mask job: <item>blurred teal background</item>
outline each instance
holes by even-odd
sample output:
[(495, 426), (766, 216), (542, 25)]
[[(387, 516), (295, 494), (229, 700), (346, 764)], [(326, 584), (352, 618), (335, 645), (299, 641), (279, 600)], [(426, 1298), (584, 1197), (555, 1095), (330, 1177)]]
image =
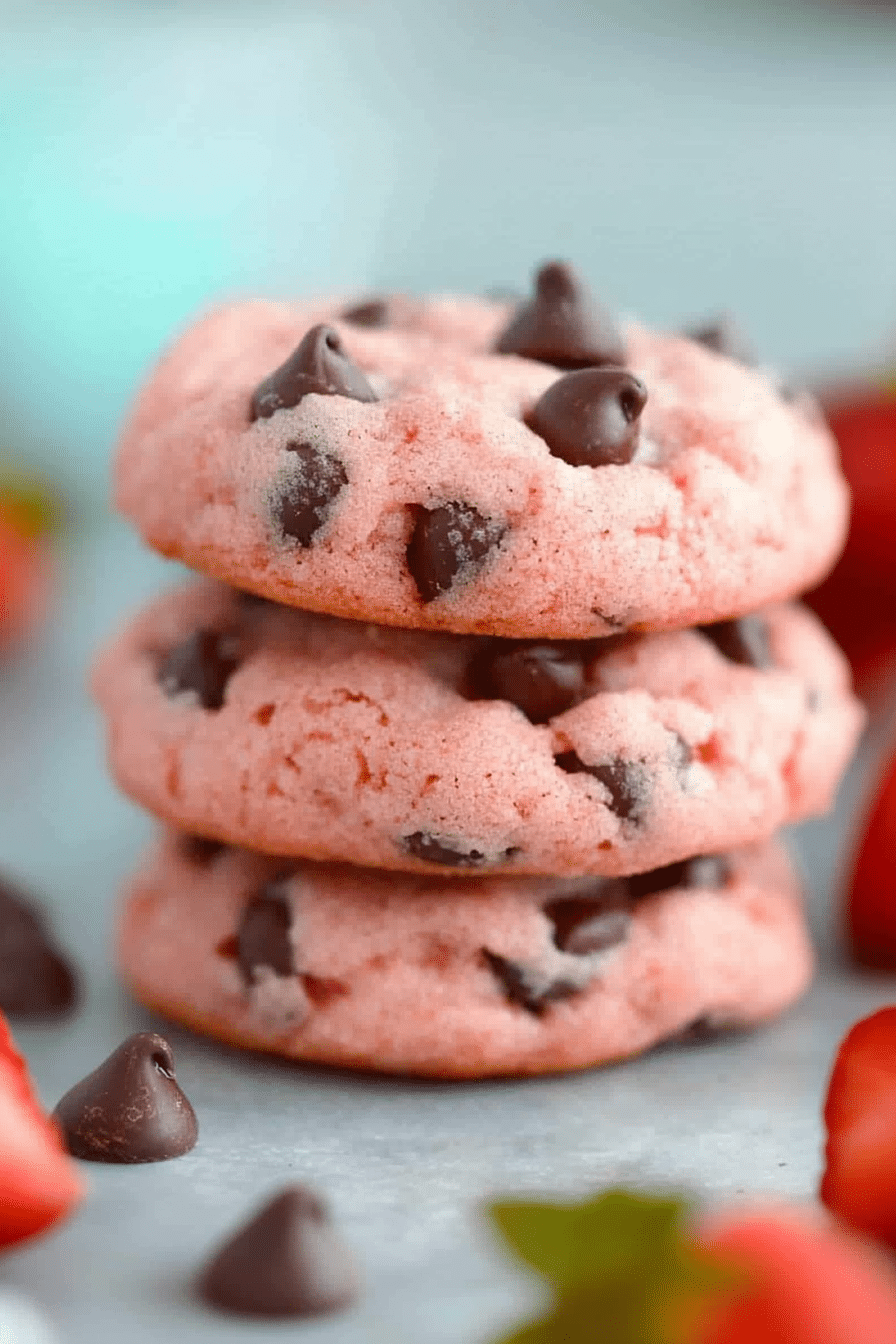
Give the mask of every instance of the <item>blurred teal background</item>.
[(456, 0), (452, 3), (325, 0), (290, 3), (16, 3), (0, 0), (0, 441), (50, 468), (69, 491), (104, 500), (110, 448), (128, 397), (152, 353), (195, 308), (225, 294), (339, 289), (520, 287), (535, 260), (554, 253), (574, 258), (613, 303), (658, 322), (677, 322), (723, 304), (736, 310), (768, 359), (799, 372), (836, 368), (873, 355), (894, 332), (896, 305), (896, 13), (848, 4), (717, 0)]

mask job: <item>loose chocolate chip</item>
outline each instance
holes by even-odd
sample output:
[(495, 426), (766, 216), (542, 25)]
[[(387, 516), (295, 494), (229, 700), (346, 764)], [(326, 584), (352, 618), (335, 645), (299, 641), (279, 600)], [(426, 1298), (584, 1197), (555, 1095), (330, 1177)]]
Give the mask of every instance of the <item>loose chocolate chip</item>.
[(225, 845), (221, 842), (198, 836), (182, 835), (179, 839), (179, 848), (184, 858), (200, 867), (207, 867), (226, 849)]
[(676, 888), (720, 888), (727, 884), (730, 874), (730, 866), (724, 856), (698, 856), (650, 871), (629, 876), (624, 880), (631, 900), (638, 900)]
[(199, 1292), (214, 1307), (232, 1313), (273, 1318), (308, 1317), (334, 1313), (350, 1306), (360, 1295), (360, 1277), (352, 1256), (318, 1195), (306, 1187), (296, 1185), (285, 1188), (220, 1248), (200, 1277)]
[(429, 603), (450, 590), (456, 581), (467, 582), (483, 565), (490, 551), (500, 543), (507, 529), (503, 524), (486, 517), (471, 505), (455, 501), (434, 508), (418, 507), (412, 535), (407, 547), (407, 564), (424, 603)]
[(717, 353), (748, 366), (756, 366), (757, 356), (750, 342), (732, 316), (725, 312), (717, 317), (694, 328), (686, 330), (683, 334), (692, 340)]
[(627, 938), (631, 924), (631, 915), (615, 898), (616, 883), (607, 883), (605, 892), (599, 891), (595, 897), (560, 898), (549, 903), (544, 907), (544, 912), (554, 925), (553, 941), (560, 950), (576, 955), (586, 956), (617, 946)]
[(483, 851), (470, 846), (469, 842), (452, 840), (445, 837), (438, 837), (426, 832), (418, 832), (402, 837), (401, 844), (406, 853), (423, 861), (444, 866), (465, 868), (478, 867), (505, 862), (518, 852), (515, 847), (509, 847), (491, 858)]
[(604, 465), (629, 463), (635, 455), (639, 437), (639, 419), (647, 400), (647, 390), (643, 382), (625, 369), (607, 366), (582, 370), (565, 375), (550, 386), (535, 405), (527, 420), (529, 427), (544, 439), (553, 455), (576, 467), (598, 467)]
[(698, 627), (702, 633), (708, 637), (725, 657), (732, 662), (761, 669), (771, 667), (772, 661), (767, 623), (760, 617), (749, 615), (736, 620), (718, 622)]
[(574, 370), (605, 364), (620, 364), (624, 362), (624, 345), (620, 331), (611, 315), (594, 301), (586, 286), (569, 265), (561, 262), (550, 262), (536, 272), (534, 296), (519, 307), (496, 343), (497, 353), (518, 355), (566, 370)]
[(283, 535), (296, 541), (302, 548), (309, 548), (313, 540), (329, 519), (335, 500), (348, 483), (348, 477), (342, 463), (335, 456), (321, 451), (309, 443), (291, 442), (285, 446), (290, 455), (288, 472), (284, 475), (273, 502), (273, 515)]
[(338, 395), (362, 402), (375, 402), (377, 398), (361, 369), (346, 354), (341, 337), (333, 327), (319, 325), (310, 329), (287, 361), (260, 384), (252, 396), (250, 414), (252, 421), (273, 416), (278, 410), (294, 408), (307, 394)]
[(580, 992), (584, 986), (562, 978), (549, 981), (543, 980), (526, 967), (483, 948), (482, 953), (486, 963), (501, 984), (507, 998), (535, 1015), (541, 1015), (550, 1003), (571, 997)]
[(203, 708), (216, 711), (222, 707), (227, 684), (239, 665), (238, 640), (233, 634), (210, 630), (198, 630), (168, 653), (159, 668), (158, 679), (165, 694), (170, 697), (188, 693), (195, 694)]
[(546, 643), (518, 644), (508, 641), (496, 641), (494, 645), (485, 647), (470, 667), (470, 683), (473, 697), (485, 699), (504, 699), (515, 705), (534, 723), (544, 723), (563, 712), (584, 698), (585, 688), (584, 652), (578, 646)]
[(344, 309), (339, 315), (340, 320), (358, 326), (366, 328), (383, 328), (388, 326), (389, 320), (389, 309), (386, 301), (379, 299), (373, 299)]
[(103, 1064), (70, 1090), (59, 1102), (54, 1113), (69, 1152), (80, 1159), (110, 1163), (141, 1163), (165, 1160), (185, 1154), (193, 1148), (199, 1135), (195, 1112), (176, 1081), (172, 1051), (166, 1040), (155, 1033), (143, 1032), (128, 1037)]
[(79, 996), (77, 979), (71, 965), (56, 946), (41, 914), (28, 899), (5, 882), (0, 881), (0, 1010), (14, 1016), (38, 1018), (65, 1014), (73, 1008)]
[(237, 958), (246, 982), (250, 985), (254, 982), (256, 969), (267, 968), (282, 977), (296, 974), (293, 946), (290, 937), (292, 922), (291, 908), (287, 898), (270, 886), (260, 895), (250, 900), (243, 912), (237, 935)]
[(648, 804), (651, 790), (651, 778), (649, 770), (643, 763), (614, 758), (610, 761), (592, 765), (584, 763), (574, 750), (555, 755), (555, 764), (563, 771), (570, 774), (587, 773), (602, 783), (611, 795), (610, 809), (623, 820), (640, 821)]

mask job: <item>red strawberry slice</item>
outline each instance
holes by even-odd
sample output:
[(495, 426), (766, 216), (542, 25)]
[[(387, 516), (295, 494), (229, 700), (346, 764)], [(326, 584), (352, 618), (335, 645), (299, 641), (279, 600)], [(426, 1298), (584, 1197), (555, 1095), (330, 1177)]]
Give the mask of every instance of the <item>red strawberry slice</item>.
[(827, 1128), (826, 1165), (820, 1189), (821, 1200), (843, 1221), (896, 1249), (896, 1007), (883, 1009), (855, 1024), (841, 1043), (831, 1075), (823, 1113)]
[(891, 761), (874, 801), (861, 842), (848, 892), (846, 915), (846, 934), (855, 961), (871, 968), (889, 970), (896, 969), (896, 823), (896, 755)]
[(41, 1232), (66, 1215), (82, 1198), (83, 1186), (75, 1166), (67, 1156), (56, 1128), (41, 1110), (34, 1096), (24, 1061), (15, 1049), (5, 1020), (0, 1013), (0, 1248)]
[(50, 558), (45, 543), (38, 537), (24, 535), (11, 523), (0, 498), (0, 650), (26, 635), (39, 624), (48, 603), (50, 583)]
[(896, 1278), (872, 1247), (793, 1210), (771, 1209), (725, 1219), (704, 1229), (699, 1241), (704, 1248), (745, 1270), (745, 1284), (712, 1309), (710, 1315), (693, 1334), (693, 1344), (893, 1344), (896, 1339)]

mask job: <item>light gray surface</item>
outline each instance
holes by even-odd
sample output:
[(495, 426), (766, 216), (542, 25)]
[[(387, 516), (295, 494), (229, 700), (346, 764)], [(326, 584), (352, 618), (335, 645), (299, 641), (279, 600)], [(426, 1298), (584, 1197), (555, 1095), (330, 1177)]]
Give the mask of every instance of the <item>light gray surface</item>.
[[(461, 1344), (484, 1339), (517, 1312), (529, 1291), (493, 1248), (476, 1210), (489, 1192), (584, 1193), (614, 1180), (684, 1186), (714, 1200), (764, 1193), (810, 1198), (820, 1170), (820, 1101), (835, 1044), (852, 1020), (896, 995), (887, 981), (857, 981), (825, 954), (822, 975), (808, 999), (784, 1021), (754, 1037), (656, 1053), (624, 1066), (565, 1078), (472, 1085), (436, 1085), (301, 1069), (226, 1050), (167, 1027), (184, 1087), (201, 1119), (197, 1150), (179, 1161), (144, 1168), (86, 1167), (91, 1189), (85, 1207), (60, 1233), (0, 1260), (0, 1283), (27, 1295), (41, 1307), (65, 1344), (249, 1341), (298, 1335), (313, 1343)], [(129, 870), (148, 825), (115, 794), (105, 776), (97, 725), (82, 687), (89, 653), (123, 613), (158, 585), (165, 568), (116, 529), (84, 542), (67, 571), (62, 614), (40, 653), (0, 679), (0, 868), (26, 879), (51, 903), (61, 935), (86, 971), (87, 1007), (68, 1026), (19, 1029), (17, 1034), (48, 1106), (128, 1034), (153, 1022), (116, 988), (106, 949), (116, 883)], [(309, 1180), (328, 1194), (363, 1264), (369, 1290), (355, 1313), (311, 1326), (249, 1326), (210, 1314), (189, 1296), (189, 1278), (219, 1237), (267, 1192), (293, 1178)], [(804, 827), (798, 843), (811, 879), (814, 918), (824, 946), (830, 942), (827, 905), (835, 856), (856, 787), (846, 788), (838, 822)]]

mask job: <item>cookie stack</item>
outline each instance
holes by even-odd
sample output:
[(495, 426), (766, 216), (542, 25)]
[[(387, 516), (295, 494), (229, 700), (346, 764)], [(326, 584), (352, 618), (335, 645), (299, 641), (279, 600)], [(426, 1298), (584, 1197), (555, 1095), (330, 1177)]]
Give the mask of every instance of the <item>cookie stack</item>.
[(117, 457), (116, 501), (150, 545), (205, 576), (154, 602), (100, 656), (93, 684), (108, 723), (110, 765), (120, 786), (167, 825), (124, 899), (119, 932), (120, 971), (141, 1001), (216, 1037), (298, 1058), (440, 1076), (541, 1072), (618, 1059), (691, 1029), (754, 1023), (776, 1014), (804, 989), (812, 969), (797, 880), (774, 833), (779, 826), (828, 808), (862, 722), (842, 656), (810, 612), (789, 600), (828, 571), (843, 541), (849, 502), (831, 438), (808, 398), (794, 398), (746, 361), (722, 327), (688, 338), (615, 323), (567, 265), (541, 268), (532, 297), (519, 305), (454, 297), (292, 305), (240, 303), (205, 317), (164, 356), (136, 405)]

